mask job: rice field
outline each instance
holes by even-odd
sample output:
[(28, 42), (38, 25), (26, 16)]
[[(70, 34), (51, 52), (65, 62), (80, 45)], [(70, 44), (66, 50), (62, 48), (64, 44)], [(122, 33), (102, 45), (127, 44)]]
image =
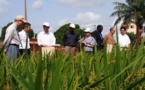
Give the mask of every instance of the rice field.
[(31, 57), (27, 57), (26, 59), (23, 59), (23, 56), (19, 57), (18, 60), (9, 62), (10, 61), (7, 61), (5, 56), (3, 53), (3, 47), (0, 51), (0, 85), (0, 89), (3, 90), (145, 90), (145, 56), (145, 50), (144, 45), (145, 37), (138, 49), (135, 48), (135, 46), (130, 48), (129, 49), (120, 51), (118, 44), (117, 45), (112, 52), (112, 53), (107, 54), (106, 52), (106, 48), (105, 47), (103, 51), (97, 51), (97, 49), (95, 49), (95, 53), (94, 55), (85, 53), (81, 51), (81, 52), (75, 55), (67, 55), (62, 52), (63, 53), (57, 53), (52, 56), (50, 56), (42, 57), (41, 50), (40, 51), (38, 55), (31, 55)]

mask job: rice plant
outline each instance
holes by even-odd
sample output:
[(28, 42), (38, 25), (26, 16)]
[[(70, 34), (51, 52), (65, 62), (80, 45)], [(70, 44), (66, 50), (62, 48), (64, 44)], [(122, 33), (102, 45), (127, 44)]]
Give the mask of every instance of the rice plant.
[(5, 55), (3, 55), (3, 47), (0, 51), (0, 84), (0, 88), (3, 90), (131, 90), (129, 89), (136, 90), (144, 90), (145, 88), (145, 70), (144, 66), (145, 62), (145, 50), (144, 45), (145, 37), (138, 49), (134, 47), (128, 48), (130, 49), (120, 51), (118, 44), (117, 45), (112, 52), (112, 53), (107, 54), (106, 52), (106, 48), (104, 48), (104, 51), (97, 51), (97, 49), (95, 49), (95, 54), (89, 54), (82, 51), (79, 53), (75, 55), (67, 55), (62, 52), (55, 54), (51, 56), (42, 57), (41, 52), (41, 50), (37, 55), (32, 53), (31, 57), (24, 59), (23, 56), (19, 57), (18, 60), (7, 61)]

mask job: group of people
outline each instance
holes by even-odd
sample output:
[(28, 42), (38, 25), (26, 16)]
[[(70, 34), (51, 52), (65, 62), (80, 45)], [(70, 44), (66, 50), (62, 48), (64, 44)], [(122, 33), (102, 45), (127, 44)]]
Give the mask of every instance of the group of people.
[[(63, 36), (63, 44), (65, 53), (67, 54), (72, 53), (70, 54), (75, 54), (76, 52), (76, 48), (78, 43), (82, 44), (83, 50), (88, 53), (93, 53), (94, 51), (94, 47), (97, 47), (98, 50), (100, 50), (104, 48), (105, 45), (107, 48), (107, 53), (109, 53), (111, 52), (114, 45), (114, 39), (113, 35), (115, 32), (115, 28), (113, 27), (110, 28), (110, 32), (103, 38), (102, 31), (103, 31), (103, 27), (102, 25), (98, 25), (96, 30), (92, 32), (90, 28), (87, 28), (84, 30), (85, 34), (86, 35), (79, 40), (79, 38), (77, 34), (75, 32), (75, 24), (70, 23), (72, 24), (69, 25), (69, 29)], [(12, 60), (12, 59), (16, 60), (19, 56), (20, 54), (25, 56), (26, 54), (29, 55), (30, 55), (30, 40), (28, 34), (31, 28), (31, 24), (27, 22), (23, 16), (21, 15), (19, 15), (15, 17), (15, 21), (6, 29), (6, 32), (4, 42), (3, 42), (5, 47), (4, 50), (6, 52), (6, 56), (8, 60)], [(50, 55), (54, 53), (55, 51), (56, 39), (53, 33), (49, 31), (50, 25), (48, 22), (44, 22), (43, 25), (43, 31), (38, 34), (37, 41), (38, 45), (41, 47), (42, 51), (42, 55)], [(117, 36), (119, 36), (119, 42), (120, 48), (125, 48), (129, 47), (130, 43), (130, 41), (129, 37), (125, 34), (126, 30), (126, 28), (125, 27), (121, 27), (120, 30), (121, 33)], [(23, 28), (24, 29), (19, 32), (17, 30), (18, 26), (19, 27), (22, 26)]]
[[(120, 30), (120, 34), (118, 36), (118, 43), (120, 47), (120, 50), (129, 48), (130, 46), (130, 44), (131, 42), (129, 37), (126, 33), (126, 28), (125, 27), (121, 27)], [(111, 26), (110, 31), (109, 33), (105, 35), (104, 40), (104, 44), (106, 45), (107, 49), (107, 53), (110, 53), (112, 51), (113, 47), (115, 44), (115, 40), (113, 36), (114, 32), (115, 33), (116, 30), (113, 26), (112, 28)]]
[[(6, 30), (5, 38), (3, 43), (4, 45), (4, 51), (6, 54), (7, 60), (17, 59), (19, 55), (25, 53), (23, 52), (27, 52), (28, 55), (30, 55), (30, 47), (28, 33), (29, 32), (31, 28), (31, 24), (27, 22), (26, 22), (25, 18), (21, 15), (19, 15), (15, 17), (15, 20)], [(21, 27), (22, 25), (23, 31), (22, 29), (19, 33), (17, 30), (18, 27)], [(27, 47), (27, 51), (26, 49)]]
[[(113, 36), (116, 30), (115, 27), (111, 27), (109, 33), (107, 34), (103, 37), (102, 33), (103, 29), (103, 26), (102, 25), (98, 25), (95, 31), (91, 32), (91, 29), (89, 28), (87, 28), (83, 31), (85, 32), (85, 36), (83, 37), (79, 40), (78, 40), (78, 36), (79, 35), (75, 34), (74, 29), (75, 31), (75, 26), (74, 24), (70, 24), (70, 30), (64, 34), (64, 38), (63, 40), (66, 54), (67, 53), (75, 53), (76, 48), (78, 41), (81, 44), (82, 44), (83, 50), (88, 53), (94, 53), (94, 49), (96, 46), (97, 50), (102, 50), (106, 45), (107, 51), (105, 52), (110, 53), (115, 45), (115, 40), (114, 36)], [(120, 48), (121, 51), (124, 47), (125, 49), (129, 47), (131, 42), (129, 37), (126, 33), (126, 29), (125, 27), (121, 27), (120, 30), (120, 34), (118, 36), (118, 40)]]

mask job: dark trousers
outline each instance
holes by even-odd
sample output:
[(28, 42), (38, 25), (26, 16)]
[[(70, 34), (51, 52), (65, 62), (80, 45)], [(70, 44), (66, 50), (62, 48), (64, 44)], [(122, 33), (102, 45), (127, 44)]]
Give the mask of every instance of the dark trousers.
[(30, 54), (30, 49), (20, 49), (19, 52), (20, 50), (20, 55), (24, 55), (23, 56), (25, 59), (28, 55), (29, 58)]
[(99, 45), (98, 47), (97, 45), (97, 50), (103, 50), (104, 46), (103, 45)]

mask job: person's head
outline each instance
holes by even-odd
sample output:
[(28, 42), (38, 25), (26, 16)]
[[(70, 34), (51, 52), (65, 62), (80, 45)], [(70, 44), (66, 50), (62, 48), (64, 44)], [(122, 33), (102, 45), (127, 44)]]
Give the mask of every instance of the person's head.
[(31, 28), (31, 24), (27, 22), (23, 24), (23, 29), (25, 32), (29, 32)]
[(87, 28), (83, 31), (85, 31), (85, 35), (86, 37), (90, 37), (91, 35), (91, 29), (89, 28)]
[(24, 17), (25, 16), (19, 15), (15, 17), (15, 22), (17, 26), (18, 27), (22, 26), (26, 21)]
[(70, 32), (74, 32), (75, 28), (75, 24), (70, 23), (72, 24), (69, 25), (70, 29)]
[(103, 30), (103, 26), (102, 25), (98, 25), (97, 28), (98, 32), (100, 32), (100, 34)]
[(43, 25), (44, 32), (47, 33), (49, 32), (50, 24), (48, 22), (44, 22)]
[(114, 27), (111, 27), (110, 29), (110, 33), (113, 35), (115, 32), (116, 31)]
[(120, 30), (120, 32), (123, 36), (126, 32), (126, 28), (125, 27), (121, 27)]

